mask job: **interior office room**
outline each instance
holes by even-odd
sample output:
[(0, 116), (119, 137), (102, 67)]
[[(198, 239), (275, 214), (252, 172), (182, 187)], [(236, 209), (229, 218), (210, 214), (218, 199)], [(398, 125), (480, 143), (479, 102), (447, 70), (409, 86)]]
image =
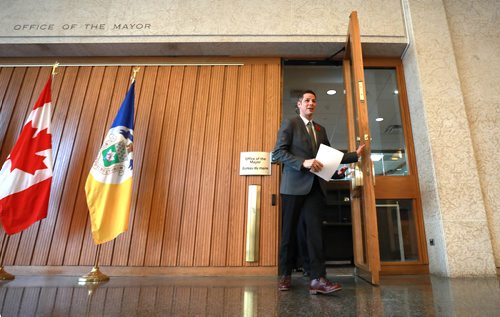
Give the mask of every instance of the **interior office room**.
[[(500, 291), (500, 187), (497, 155), (500, 139), (500, 90), (496, 81), (500, 63), (499, 3), (495, 0), (475, 1), (454, 0), (284, 1), (194, 1), (162, 0), (141, 2), (113, 1), (4, 0), (0, 4), (0, 162), (16, 162), (29, 179), (37, 179), (37, 165), (50, 169), (45, 210), (21, 230), (12, 230), (7, 201), (13, 197), (8, 177), (15, 169), (13, 164), (0, 174), (0, 316), (120, 316), (124, 315), (201, 316), (388, 316), (497, 316)], [(359, 163), (341, 165), (348, 168), (346, 178), (327, 182), (322, 233), (328, 277), (343, 284), (343, 291), (318, 297), (307, 293), (308, 279), (300, 262), (293, 273), (293, 288), (287, 292), (277, 290), (279, 249), (282, 227), (280, 187), (283, 167), (271, 160), (282, 120), (297, 115), (296, 101), (305, 88), (316, 92), (317, 105), (314, 120), (324, 126), (331, 146), (345, 153), (367, 144)], [(113, 196), (118, 204), (128, 203), (122, 232), (97, 244), (86, 189), (88, 176), (102, 150), (122, 104), (133, 104), (133, 138), (129, 132), (126, 150), (130, 154), (129, 183), (129, 194)], [(16, 142), (24, 137), (25, 124), (37, 116), (37, 102), (47, 90), (50, 86), (49, 112), (51, 163), (28, 163), (31, 156), (15, 155)], [(30, 213), (31, 196), (22, 200), (22, 212)], [(133, 88), (133, 99), (125, 99)]]

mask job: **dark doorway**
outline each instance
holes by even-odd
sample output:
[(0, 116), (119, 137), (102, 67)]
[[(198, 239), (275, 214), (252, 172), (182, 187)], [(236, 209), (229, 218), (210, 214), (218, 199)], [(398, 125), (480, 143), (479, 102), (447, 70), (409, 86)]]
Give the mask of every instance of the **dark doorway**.
[[(283, 69), (283, 118), (295, 116), (295, 112), (297, 100), (303, 90), (310, 89), (316, 93), (317, 105), (314, 120), (325, 127), (331, 146), (343, 152), (347, 152), (347, 127), (345, 97), (342, 66), (335, 62), (301, 61), (285, 61)], [(353, 243), (350, 198), (350, 178), (332, 181), (328, 184), (328, 188), (324, 213), (323, 232), (323, 238), (326, 261), (328, 267), (337, 267), (344, 266), (353, 267)]]

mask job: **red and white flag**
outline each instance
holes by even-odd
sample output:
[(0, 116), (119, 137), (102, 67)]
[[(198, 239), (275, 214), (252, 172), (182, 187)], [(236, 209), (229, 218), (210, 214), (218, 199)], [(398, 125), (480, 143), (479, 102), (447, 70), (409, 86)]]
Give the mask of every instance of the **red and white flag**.
[(52, 176), (52, 151), (50, 125), (51, 113), (51, 76), (46, 84), (26, 122), (16, 143), (0, 171), (0, 220), (7, 234), (11, 235), (19, 232), (27, 228), (37, 221), (45, 218), (47, 214)]

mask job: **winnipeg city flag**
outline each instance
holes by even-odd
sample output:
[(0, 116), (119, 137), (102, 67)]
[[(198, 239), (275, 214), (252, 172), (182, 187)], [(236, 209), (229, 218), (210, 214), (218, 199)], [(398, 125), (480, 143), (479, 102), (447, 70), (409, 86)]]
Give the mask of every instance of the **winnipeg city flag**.
[(93, 239), (97, 245), (115, 239), (120, 233), (125, 232), (128, 228), (132, 188), (133, 156), (134, 99), (134, 90), (135, 82), (132, 82), (128, 92), (106, 137), (88, 176), (85, 186), (86, 197), (90, 215)]
[(52, 77), (49, 78), (45, 86), (27, 119), (19, 137), (2, 167), (0, 171), (0, 220), (6, 233), (10, 235), (17, 233), (27, 228), (37, 221), (41, 220), (47, 216), (48, 205), (52, 178), (52, 154), (50, 124), (51, 114), (51, 87)]

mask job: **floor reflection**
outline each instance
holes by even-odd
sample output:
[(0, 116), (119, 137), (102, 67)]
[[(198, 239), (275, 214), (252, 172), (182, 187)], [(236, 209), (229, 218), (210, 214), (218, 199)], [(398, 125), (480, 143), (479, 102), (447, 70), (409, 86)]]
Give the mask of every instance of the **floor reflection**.
[(59, 277), (19, 276), (13, 281), (0, 283), (0, 313), (2, 317), (11, 316), (278, 316), (497, 316), (500, 309), (499, 278), (471, 279), (450, 279), (420, 276), (400, 277), (384, 277), (380, 287), (374, 287), (361, 280), (351, 276), (342, 276), (337, 278), (344, 286), (343, 291), (325, 296), (311, 296), (308, 292), (308, 281), (300, 276), (293, 276), (293, 290), (286, 292), (276, 291), (276, 277), (240, 277), (236, 278), (214, 277), (112, 277), (110, 281), (91, 287), (78, 285), (77, 277)]

